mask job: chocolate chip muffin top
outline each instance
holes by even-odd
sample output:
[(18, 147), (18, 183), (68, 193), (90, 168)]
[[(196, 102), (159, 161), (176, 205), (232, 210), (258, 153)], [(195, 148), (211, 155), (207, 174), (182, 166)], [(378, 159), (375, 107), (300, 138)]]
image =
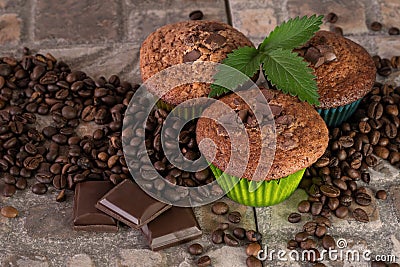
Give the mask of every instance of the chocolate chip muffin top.
[(320, 108), (324, 109), (333, 108), (349, 104), (365, 96), (371, 90), (375, 80), (376, 69), (372, 58), (364, 48), (352, 41), (342, 36), (332, 32), (324, 31), (318, 31), (304, 47), (298, 50), (305, 59), (310, 62), (317, 78), (318, 91), (320, 95)]
[[(263, 89), (262, 93), (269, 103), (272, 114), (267, 112), (262, 115), (262, 122), (258, 124), (248, 104), (235, 94), (230, 94), (219, 99), (235, 111), (233, 117), (214, 103), (204, 111), (202, 116), (198, 121), (196, 129), (196, 137), (199, 147), (205, 158), (212, 162), (215, 166), (223, 171), (227, 169), (229, 160), (233, 160), (232, 167), (228, 174), (235, 176), (242, 171), (235, 169), (235, 160), (247, 162), (247, 166), (242, 178), (252, 179), (258, 164), (263, 168), (270, 168), (267, 175), (263, 180), (273, 180), (285, 177), (311, 165), (324, 153), (328, 143), (328, 130), (323, 120), (311, 105), (305, 102), (301, 102), (298, 98), (284, 94), (277, 90)], [(210, 119), (209, 115), (216, 115), (219, 122), (239, 120), (243, 122), (245, 132), (239, 133), (239, 140), (249, 140), (249, 160), (245, 157), (246, 146), (244, 141), (237, 147), (231, 146), (231, 137), (235, 135), (235, 130), (229, 131), (234, 134), (229, 136), (226, 130), (230, 127), (224, 127), (215, 120)], [(211, 139), (217, 152), (214, 157), (213, 151), (208, 142), (204, 145), (201, 141)], [(257, 93), (251, 89), (246, 99), (251, 99), (253, 92), (256, 99)], [(272, 132), (276, 132), (276, 149), (274, 155), (275, 142)], [(255, 104), (256, 110), (261, 101), (257, 98)], [(265, 154), (260, 148), (265, 147)]]
[[(140, 50), (140, 61), (141, 75), (144, 82), (155, 74), (171, 66), (187, 62), (196, 62), (203, 61), (220, 62), (225, 59), (227, 54), (240, 47), (245, 46), (253, 46), (250, 40), (241, 33), (229, 25), (221, 22), (211, 21), (186, 21), (164, 26), (149, 35), (143, 43)], [(210, 85), (202, 83), (194, 83), (176, 87), (163, 95), (158, 92), (156, 87), (147, 88), (154, 94), (160, 96), (167, 104), (177, 105), (189, 99), (208, 95), (210, 91)]]

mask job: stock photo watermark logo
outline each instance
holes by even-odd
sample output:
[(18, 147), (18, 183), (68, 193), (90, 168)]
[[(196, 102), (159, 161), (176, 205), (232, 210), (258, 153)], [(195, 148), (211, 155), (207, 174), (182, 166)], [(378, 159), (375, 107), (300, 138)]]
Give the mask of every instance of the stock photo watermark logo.
[(319, 261), (337, 261), (353, 263), (358, 262), (383, 261), (386, 262), (396, 262), (396, 255), (387, 254), (377, 255), (373, 255), (372, 251), (368, 249), (350, 249), (346, 240), (341, 238), (336, 241), (336, 248), (332, 248), (320, 250), (309, 249), (300, 251), (296, 250), (282, 250), (284, 249), (276, 250), (272, 249), (267, 246), (258, 252), (257, 257), (259, 260), (266, 261), (284, 261), (282, 262), (290, 261), (303, 262), (310, 261), (314, 262)]
[[(242, 136), (248, 137), (244, 124), (240, 119), (234, 119), (227, 121), (226, 118), (234, 118), (238, 117), (235, 111), (223, 102), (213, 98), (199, 97), (187, 100), (177, 106), (164, 118), (159, 118), (162, 122), (162, 129), (156, 129), (156, 135), (147, 139), (146, 132), (148, 120), (161, 96), (180, 86), (196, 83), (214, 83), (213, 75), (222, 68), (226, 72), (240, 78), (243, 82), (240, 88), (245, 90), (236, 91), (234, 83), (229, 81), (225, 84), (216, 84), (235, 92), (248, 106), (250, 111), (254, 113), (257, 122), (263, 121), (262, 115), (268, 114), (271, 118), (270, 127), (274, 129), (273, 115), (268, 104), (267, 100), (254, 82), (240, 71), (222, 64), (211, 62), (191, 62), (172, 66), (154, 75), (139, 87), (132, 98), (128, 106), (124, 117), (122, 133), (122, 143), (124, 154), (129, 170), (135, 181), (144, 191), (159, 201), (177, 206), (186, 207), (201, 206), (212, 202), (222, 197), (225, 193), (219, 186), (216, 180), (204, 185), (192, 187), (187, 187), (169, 183), (162, 177), (154, 167), (150, 158), (154, 151), (149, 151), (145, 142), (160, 142), (166, 159), (181, 172), (189, 172), (194, 173), (206, 169), (217, 153), (217, 145), (210, 139), (203, 140), (198, 144), (198, 148), (207, 148), (207, 161), (202, 154), (199, 159), (191, 160), (187, 159), (182, 153), (179, 141), (179, 134), (187, 123), (201, 117), (205, 116), (203, 112), (209, 105), (217, 105), (218, 110), (225, 116), (218, 116), (214, 114), (208, 114), (207, 118), (214, 120), (224, 128), (228, 135), (231, 143), (231, 150), (230, 161), (225, 172), (233, 174), (239, 178), (245, 171), (250, 158), (249, 140)], [(268, 142), (273, 145), (268, 149), (261, 147), (259, 163), (253, 176), (253, 181), (259, 181), (266, 177), (273, 160), (275, 151), (276, 137), (274, 130), (268, 136)], [(245, 156), (238, 159), (233, 151), (240, 147)], [(159, 92), (158, 97), (151, 94), (149, 89)], [(256, 102), (263, 104), (256, 106)]]

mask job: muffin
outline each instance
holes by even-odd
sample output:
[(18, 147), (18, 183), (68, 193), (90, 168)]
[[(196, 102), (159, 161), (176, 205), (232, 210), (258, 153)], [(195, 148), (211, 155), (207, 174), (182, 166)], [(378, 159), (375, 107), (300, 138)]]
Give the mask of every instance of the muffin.
[[(232, 109), (236, 117), (230, 120), (242, 120), (245, 129), (237, 137), (233, 134), (229, 136), (220, 123), (209, 117), (213, 115), (221, 122), (227, 121), (227, 111), (220, 108), (219, 103), (214, 103), (204, 110), (197, 123), (196, 132), (196, 137), (200, 150), (208, 162), (219, 184), (231, 199), (242, 204), (250, 206), (270, 206), (281, 202), (290, 196), (296, 189), (306, 168), (315, 162), (324, 152), (328, 144), (328, 130), (323, 120), (311, 105), (305, 102), (301, 102), (298, 98), (284, 94), (278, 90), (262, 89), (261, 93), (269, 104), (271, 113), (266, 112), (262, 117), (261, 124), (254, 120), (254, 108), (262, 102), (257, 94), (258, 89), (246, 91), (246, 99), (255, 99), (255, 104), (251, 110), (248, 104), (236, 93), (224, 96), (220, 100)], [(249, 140), (249, 158), (239, 152), (247, 148), (231, 146), (232, 137), (241, 140)], [(241, 160), (246, 166), (241, 176), (237, 176), (240, 171), (235, 169), (235, 159), (238, 164)], [(253, 179), (257, 168), (267, 170), (261, 178)], [(267, 151), (263, 155), (262, 146)], [(247, 117), (243, 115), (243, 111), (247, 112)], [(213, 150), (209, 141), (213, 141)], [(273, 123), (268, 123), (268, 117)]]
[[(140, 63), (141, 75), (144, 82), (157, 73), (172, 66), (183, 63), (190, 62), (214, 62), (218, 63), (223, 61), (229, 53), (238, 48), (244, 46), (253, 46), (250, 40), (241, 33), (229, 25), (221, 22), (211, 21), (185, 21), (164, 26), (149, 35), (143, 43), (140, 50)], [(146, 87), (151, 93), (160, 98), (158, 105), (163, 109), (171, 110), (176, 106), (187, 100), (202, 97), (207, 97), (210, 91), (210, 84), (206, 83), (198, 83), (193, 83), (182, 85), (163, 91), (158, 85)], [(172, 79), (179, 79), (179, 72)], [(198, 75), (207, 75), (207, 73), (202, 73)]]
[(318, 31), (305, 46), (297, 51), (308, 61), (313, 69), (317, 79), (318, 92), (320, 96), (319, 100), (320, 104), (317, 108), (318, 113), (323, 117), (328, 126), (336, 126), (340, 124), (351, 116), (363, 98), (372, 88), (375, 81), (376, 73), (376, 69), (372, 58), (364, 48), (350, 40), (342, 36), (332, 32), (324, 31)]

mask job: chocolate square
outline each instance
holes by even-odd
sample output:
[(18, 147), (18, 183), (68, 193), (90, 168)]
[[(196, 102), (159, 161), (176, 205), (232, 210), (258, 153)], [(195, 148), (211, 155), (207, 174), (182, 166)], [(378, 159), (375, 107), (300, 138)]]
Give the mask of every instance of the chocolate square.
[(96, 205), (97, 208), (107, 214), (131, 227), (137, 229), (149, 222), (171, 207), (171, 205), (161, 202), (151, 197), (145, 192), (135, 183), (129, 180), (125, 180), (117, 185), (99, 200)]
[(95, 206), (97, 201), (106, 193), (113, 188), (113, 184), (108, 181), (85, 181), (77, 184), (75, 188), (74, 203), (74, 221), (73, 219), (74, 229), (77, 230), (107, 232), (117, 232), (118, 228), (117, 221), (111, 217), (104, 213), (98, 210)]
[(201, 236), (202, 232), (191, 207), (176, 207), (174, 206), (162, 214), (152, 221), (142, 227), (141, 229), (148, 241), (150, 248), (154, 251), (174, 246), (197, 238)]

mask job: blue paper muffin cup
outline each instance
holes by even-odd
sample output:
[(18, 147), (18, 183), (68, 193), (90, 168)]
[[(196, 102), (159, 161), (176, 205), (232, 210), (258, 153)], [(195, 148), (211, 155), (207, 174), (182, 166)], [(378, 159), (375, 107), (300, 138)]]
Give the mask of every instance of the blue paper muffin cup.
[(248, 179), (240, 178), (226, 174), (212, 164), (209, 165), (218, 183), (229, 198), (241, 204), (256, 207), (263, 207), (275, 205), (285, 200), (293, 194), (300, 182), (306, 169), (299, 170), (295, 173), (280, 179), (268, 181), (259, 181), (261, 182), (249, 181)]
[(323, 109), (316, 109), (318, 113), (319, 113), (326, 123), (328, 127), (335, 127), (339, 125), (348, 119), (355, 111), (359, 105), (362, 99), (361, 99), (349, 104), (335, 108)]

